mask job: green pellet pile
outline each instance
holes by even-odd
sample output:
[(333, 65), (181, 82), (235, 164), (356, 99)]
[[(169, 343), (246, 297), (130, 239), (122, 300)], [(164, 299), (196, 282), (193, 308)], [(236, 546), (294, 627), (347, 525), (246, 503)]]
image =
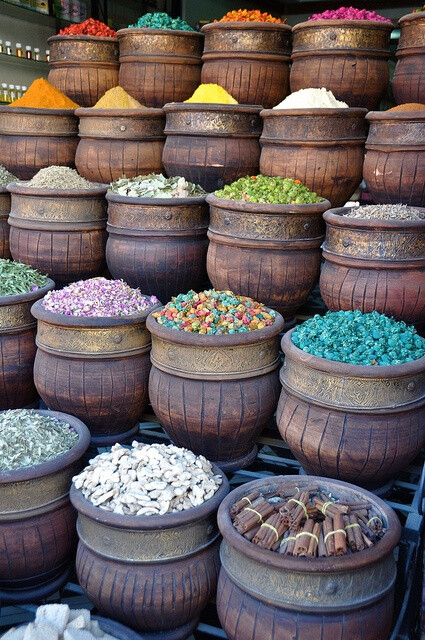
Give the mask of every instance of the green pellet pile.
[(0, 164), (0, 187), (3, 187), (10, 183), (18, 180), (18, 178), (11, 173), (6, 169), (4, 165)]
[(46, 285), (48, 281), (47, 276), (41, 274), (27, 264), (22, 263), (0, 258), (0, 296), (10, 296), (17, 295), (34, 291)]
[(259, 174), (256, 176), (248, 176), (241, 178), (220, 190), (214, 192), (216, 197), (234, 200), (238, 200), (255, 203), (280, 204), (284, 205), (289, 204), (307, 204), (323, 202), (323, 198), (312, 192), (299, 181), (290, 178), (274, 177), (270, 177)]
[(190, 25), (180, 18), (173, 18), (164, 12), (157, 12), (153, 13), (147, 13), (139, 18), (135, 24), (129, 25), (129, 28), (140, 28), (163, 29), (194, 31), (194, 30)]
[(375, 311), (363, 314), (360, 310), (350, 311), (327, 312), (325, 316), (316, 315), (296, 328), (292, 335), (292, 342), (299, 348), (312, 355), (334, 361), (357, 365), (395, 365), (413, 361), (425, 355), (425, 339), (419, 336), (413, 326), (409, 326), (403, 321), (399, 322)]

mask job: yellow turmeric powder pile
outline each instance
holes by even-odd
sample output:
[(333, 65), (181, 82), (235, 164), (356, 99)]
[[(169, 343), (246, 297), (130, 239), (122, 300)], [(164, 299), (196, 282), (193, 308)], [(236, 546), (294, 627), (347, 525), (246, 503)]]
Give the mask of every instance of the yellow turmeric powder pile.
[(119, 85), (108, 90), (98, 101), (93, 108), (110, 109), (124, 109), (147, 108), (129, 94)]
[(75, 110), (79, 106), (46, 80), (43, 78), (36, 78), (25, 93), (18, 99), (10, 103), (8, 106), (17, 107), (48, 109), (70, 109)]
[(198, 87), (190, 98), (184, 101), (191, 103), (207, 103), (230, 104), (239, 104), (224, 88), (217, 84), (207, 83), (209, 84), (202, 84)]

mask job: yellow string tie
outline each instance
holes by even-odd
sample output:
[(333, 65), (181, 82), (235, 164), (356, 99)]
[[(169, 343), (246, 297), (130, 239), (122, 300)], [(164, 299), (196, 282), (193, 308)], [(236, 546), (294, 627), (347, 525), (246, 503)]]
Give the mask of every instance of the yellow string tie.
[(306, 535), (315, 539), (317, 543), (318, 544), (319, 544), (319, 540), (316, 534), (315, 534), (308, 532), (299, 532), (295, 537), (296, 539), (304, 535)]
[(328, 538), (328, 537), (337, 533), (341, 533), (346, 537), (347, 535), (345, 530), (343, 529), (339, 529), (337, 530), (331, 531), (326, 534), (324, 538), (324, 542), (325, 544)]
[(287, 502), (294, 502), (296, 503), (303, 508), (305, 514), (308, 519), (308, 512), (306, 507), (305, 504), (297, 499), (293, 498), (292, 498)]
[(373, 520), (378, 520), (381, 524), (383, 527), (383, 523), (381, 519), (381, 518), (378, 517), (378, 516), (374, 516), (370, 518), (367, 523), (367, 525), (368, 527)]
[(251, 506), (252, 504), (251, 500), (247, 497), (243, 497), (242, 500), (246, 500)]
[(262, 527), (264, 526), (269, 528), (273, 530), (276, 536), (276, 542), (277, 542), (279, 538), (279, 534), (276, 528), (272, 525), (268, 523), (264, 523), (260, 526)]
[(245, 507), (243, 510), (243, 511), (247, 510), (252, 512), (256, 514), (258, 517), (260, 522), (263, 523), (263, 519), (261, 514), (257, 511), (256, 510), (249, 507)]
[(285, 538), (284, 538), (281, 543), (280, 546), (282, 546), (291, 540), (296, 540), (296, 536), (289, 536)]
[(333, 501), (328, 501), (324, 503), (321, 509), (323, 515), (326, 517), (326, 511), (327, 507), (335, 503), (331, 502)]
[(358, 523), (351, 523), (353, 524), (346, 525), (345, 528), (346, 530), (352, 528), (356, 527), (360, 527), (360, 524)]

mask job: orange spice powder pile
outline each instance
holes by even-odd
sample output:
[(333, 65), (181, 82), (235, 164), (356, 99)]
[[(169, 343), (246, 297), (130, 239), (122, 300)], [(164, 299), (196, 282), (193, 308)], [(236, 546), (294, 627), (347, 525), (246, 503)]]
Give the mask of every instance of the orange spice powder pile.
[(75, 110), (79, 106), (51, 84), (43, 78), (37, 78), (29, 87), (22, 97), (10, 103), (8, 106), (17, 107), (48, 109), (70, 109)]

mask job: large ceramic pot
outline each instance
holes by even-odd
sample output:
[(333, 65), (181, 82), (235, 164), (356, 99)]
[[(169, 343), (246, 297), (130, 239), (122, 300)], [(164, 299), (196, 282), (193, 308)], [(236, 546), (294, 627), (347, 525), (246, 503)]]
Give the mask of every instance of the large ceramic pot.
[(345, 102), (351, 107), (364, 107), (370, 110), (377, 108), (387, 89), (389, 81), (390, 35), (393, 28), (392, 24), (380, 21), (366, 20), (314, 20), (296, 24), (292, 29), (293, 37), (292, 63), (290, 78), (291, 93), (306, 88), (314, 87), (319, 88), (324, 87), (332, 92), (336, 98)]
[(105, 194), (107, 190), (107, 185), (94, 184), (88, 189), (51, 189), (30, 187), (23, 183), (12, 183), (7, 187), (12, 197), (11, 209), (9, 217), (10, 233), (10, 250), (14, 260), (26, 263), (41, 272), (50, 275), (58, 285), (65, 285), (71, 282), (101, 275), (105, 267), (106, 224), (107, 218)]
[(296, 483), (300, 488), (315, 485), (332, 496), (344, 496), (347, 500), (368, 502), (381, 517), (387, 530), (384, 536), (373, 548), (353, 554), (328, 558), (307, 558), (286, 555), (260, 548), (239, 534), (233, 526), (229, 513), (230, 505), (256, 490), (275, 491), (294, 485), (294, 476), (278, 476), (247, 483), (233, 490), (221, 503), (218, 514), (218, 522), (223, 538), (220, 550), (221, 566), (217, 596), (217, 611), (228, 640), (280, 640), (334, 638), (345, 640), (389, 640), (392, 625), (396, 571), (394, 551), (400, 539), (401, 527), (397, 515), (385, 502), (374, 495), (349, 484), (320, 477), (296, 477)]
[(11, 257), (9, 246), (9, 229), (8, 220), (10, 209), (10, 195), (6, 188), (0, 186), (0, 258), (10, 259)]
[(155, 295), (161, 300), (167, 300), (183, 291), (191, 289), (198, 290), (206, 280), (206, 257), (208, 242), (206, 234), (208, 223), (208, 207), (204, 197), (170, 198), (139, 198), (122, 196), (108, 191), (108, 239), (106, 247), (106, 257), (109, 271), (114, 278), (121, 278), (131, 286), (136, 287)]
[(0, 410), (21, 408), (34, 405), (38, 397), (33, 378), (33, 368), (36, 351), (35, 339), (36, 333), (36, 322), (30, 312), (31, 305), (37, 300), (43, 297), (47, 292), (55, 287), (55, 283), (48, 278), (47, 285), (32, 292), (10, 296), (0, 296), (0, 348), (1, 358), (0, 381)]
[(285, 319), (285, 329), (293, 322), (295, 313), (305, 302), (318, 281), (319, 276), (324, 227), (322, 215), (330, 206), (329, 201), (308, 205), (277, 205), (228, 200), (210, 194), (207, 198), (210, 208), (209, 245), (207, 257), (207, 268), (210, 281), (217, 290), (231, 289), (236, 294), (255, 298), (281, 313)]
[(275, 411), (279, 392), (277, 369), (279, 365), (278, 336), (284, 325), (282, 316), (278, 313), (272, 326), (253, 331), (233, 334), (215, 335), (203, 335), (170, 329), (159, 324), (151, 314), (147, 320), (147, 327), (152, 336), (151, 370), (149, 382), (149, 397), (155, 413), (170, 438), (179, 446), (185, 447), (212, 460), (227, 472), (247, 466), (256, 458), (256, 439)]
[(65, 94), (81, 107), (92, 107), (104, 94), (107, 90), (118, 85), (119, 62), (118, 57), (118, 38), (83, 35), (54, 35), (47, 40), (50, 50), (48, 81)]
[(259, 138), (261, 133), (262, 123), (259, 114), (261, 106), (208, 104), (203, 103), (165, 104), (166, 122), (165, 133), (167, 137), (163, 152), (163, 164), (167, 174), (183, 176), (188, 180), (202, 186), (207, 192), (211, 192), (246, 175), (257, 174), (260, 154)]
[[(365, 314), (374, 310), (421, 327), (425, 322), (425, 293), (422, 288), (425, 275), (425, 220), (395, 220), (365, 219), (349, 217), (350, 208), (328, 210), (324, 215), (327, 229), (323, 252), (324, 261), (320, 277), (320, 292), (326, 306), (333, 311), (359, 309)], [(420, 210), (425, 214), (425, 209)]]
[(289, 85), (289, 66), (291, 50), (291, 27), (287, 24), (251, 22), (215, 22), (203, 26), (201, 30), (205, 37), (201, 78), (202, 83), (214, 83), (223, 87), (241, 104), (261, 105), (265, 108), (272, 108), (287, 96)]
[(1, 161), (10, 172), (20, 179), (27, 180), (31, 178), (42, 168), (54, 165), (61, 165), (74, 167), (75, 153), (78, 142), (78, 121), (72, 109), (38, 109), (19, 107), (2, 106), (0, 110), (0, 137)]
[(314, 108), (310, 109), (274, 109), (261, 111), (260, 115), (263, 120), (263, 130), (260, 140), (261, 152), (259, 169), (265, 175), (298, 179), (311, 190), (330, 201), (333, 207), (342, 206), (348, 201), (361, 182), (366, 134), (365, 109), (357, 108), (337, 108), (333, 109)]
[(293, 330), (283, 336), (282, 343), (285, 359), (280, 376), (282, 387), (277, 413), (277, 423), (281, 435), (307, 473), (345, 480), (368, 486), (376, 486), (387, 481), (396, 473), (407, 466), (420, 451), (425, 442), (423, 423), (425, 416), (425, 356), (417, 360), (398, 365), (380, 366), (351, 365), (313, 356), (296, 347), (291, 340)]
[(217, 467), (213, 465), (214, 474), (222, 474), (223, 481), (215, 495), (201, 505), (185, 511), (154, 516), (121, 515), (105, 511), (93, 505), (73, 486), (71, 490), (71, 500), (78, 513), (77, 529), (79, 538), (76, 567), (79, 583), (98, 611), (142, 631), (145, 640), (182, 640), (188, 637), (197, 626), (201, 612), (215, 594), (219, 568), (218, 548), (219, 544), (216, 516), (217, 508), (230, 489), (228, 481)]
[(90, 433), (81, 421), (64, 413), (38, 410), (39, 414), (52, 416), (69, 424), (80, 437), (70, 450), (53, 459), (38, 465), (0, 472), (0, 489), (2, 497), (0, 504), (0, 598), (3, 603), (27, 602), (44, 598), (64, 585), (69, 575), (69, 565), (73, 558), (77, 543), (75, 524), (76, 514), (69, 500), (69, 493), (72, 477), (83, 468), (83, 457), (90, 444)]
[(401, 203), (413, 206), (425, 207), (425, 181), (423, 177), (425, 173), (425, 110), (420, 111), (384, 112), (369, 112), (366, 117), (370, 124), (369, 132), (366, 142), (366, 152), (363, 169), (363, 176), (373, 200), (379, 203)]
[(36, 342), (38, 347), (34, 367), (34, 383), (43, 401), (52, 409), (62, 409), (84, 421), (91, 431), (93, 445), (108, 445), (131, 438), (138, 430), (138, 423), (148, 403), (148, 379), (150, 367), (149, 355), (151, 340), (145, 324), (146, 317), (152, 308), (138, 315), (95, 318), (63, 315), (44, 310), (40, 301), (32, 306), (31, 312), (38, 321)]
[(424, 82), (425, 66), (425, 11), (405, 15), (399, 20), (399, 24), (401, 32), (396, 53), (397, 63), (392, 82), (392, 91), (397, 103), (401, 104), (413, 102), (420, 103), (425, 103), (425, 86)]

